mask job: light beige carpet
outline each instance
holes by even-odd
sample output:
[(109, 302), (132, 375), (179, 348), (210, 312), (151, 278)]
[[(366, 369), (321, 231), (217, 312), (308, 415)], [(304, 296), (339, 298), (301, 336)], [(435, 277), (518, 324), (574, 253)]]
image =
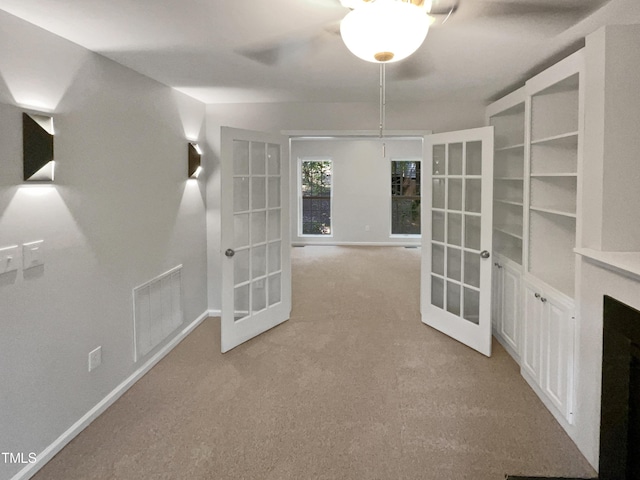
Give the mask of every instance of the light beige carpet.
[(506, 473), (516, 475), (591, 476), (595, 474), (573, 444), (521, 377), (517, 366), (497, 343), (492, 357), (488, 359), (419, 322), (419, 249), (352, 247), (307, 247), (293, 249), (293, 310), (291, 320), (222, 356), (219, 352), (219, 320), (207, 320), (35, 476), (36, 480), (113, 479), (375, 479), (502, 480)]

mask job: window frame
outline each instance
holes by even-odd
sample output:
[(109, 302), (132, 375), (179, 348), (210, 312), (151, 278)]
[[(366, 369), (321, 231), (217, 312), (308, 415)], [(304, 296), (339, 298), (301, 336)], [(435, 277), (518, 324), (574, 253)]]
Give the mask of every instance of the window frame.
[[(298, 226), (297, 231), (298, 237), (313, 238), (332, 238), (334, 234), (333, 209), (334, 177), (334, 160), (329, 156), (307, 156), (303, 157), (298, 157), (297, 168), (297, 195), (298, 211), (297, 220)], [(304, 162), (330, 162), (331, 166), (331, 187), (329, 197), (330, 208), (329, 209), (329, 217), (331, 221), (330, 230), (330, 234), (313, 234), (303, 233), (303, 203), (302, 180), (302, 166)]]
[(389, 201), (389, 238), (401, 238), (418, 239), (422, 237), (423, 228), (421, 216), (420, 218), (420, 234), (393, 233), (393, 210), (394, 197), (399, 198), (403, 197), (393, 195), (392, 183), (393, 175), (393, 162), (411, 162), (420, 165), (420, 187), (419, 191), (420, 205), (422, 209), (422, 204), (423, 194), (422, 190), (423, 184), (422, 158), (418, 157), (409, 158), (405, 157), (389, 157), (389, 164), (387, 184)]

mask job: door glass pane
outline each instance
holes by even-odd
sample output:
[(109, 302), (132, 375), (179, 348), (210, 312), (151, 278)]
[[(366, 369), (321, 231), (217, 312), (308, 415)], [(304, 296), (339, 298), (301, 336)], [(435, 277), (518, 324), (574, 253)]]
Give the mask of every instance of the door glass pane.
[(433, 208), (445, 209), (445, 179), (433, 179), (433, 194), (432, 192), (433, 199)]
[(266, 145), (261, 142), (251, 142), (251, 175), (264, 175), (266, 172)]
[(262, 245), (252, 248), (252, 278), (256, 279), (255, 278), (266, 275), (267, 249), (267, 245)]
[(234, 214), (234, 248), (238, 248), (247, 246), (250, 244), (249, 239), (249, 214)]
[(254, 245), (260, 243), (266, 242), (266, 214), (265, 210), (260, 212), (255, 212), (251, 214), (251, 230), (252, 244)]
[(270, 210), (268, 213), (268, 240), (278, 240), (281, 236), (281, 212), (279, 208), (275, 210)]
[(244, 250), (240, 250), (236, 252), (233, 258), (234, 268), (234, 286), (248, 281), (250, 277), (249, 248)]
[(268, 166), (268, 175), (280, 175), (280, 146), (276, 144), (268, 144), (267, 148)]
[(448, 213), (447, 239), (447, 243), (452, 245), (461, 246), (462, 244), (462, 215), (455, 213)]
[(249, 312), (249, 303), (250, 299), (249, 288), (249, 284), (247, 284), (242, 286), (234, 288), (234, 316), (235, 322), (243, 318), (248, 316)]
[(481, 179), (467, 179), (466, 183), (465, 210), (469, 212), (480, 213), (481, 205)]
[(431, 304), (444, 310), (444, 282), (440, 277), (431, 276)]
[(252, 209), (262, 209), (266, 207), (266, 177), (252, 177), (251, 180), (252, 187), (251, 196)]
[(245, 141), (238, 140), (234, 140), (233, 145), (233, 151), (234, 175), (249, 175), (249, 142)]
[(469, 215), (465, 215), (465, 247), (471, 249), (480, 250), (481, 217)]
[(434, 145), (432, 150), (433, 154), (433, 168), (432, 170), (434, 175), (445, 175), (445, 162), (446, 156), (445, 145)]
[(475, 252), (465, 251), (464, 254), (464, 283), (478, 288), (480, 287), (480, 260), (481, 258), (479, 254)]
[(269, 196), (268, 207), (273, 208), (280, 207), (280, 200), (281, 196), (280, 187), (280, 177), (270, 177), (268, 181), (269, 185), (268, 198)]
[(455, 315), (459, 316), (461, 312), (460, 311), (460, 303), (461, 289), (460, 285), (451, 282), (447, 282), (447, 311)]
[(445, 251), (444, 246), (436, 244), (432, 244), (432, 272), (436, 274), (443, 275), (444, 277), (444, 263)]
[(433, 211), (432, 214), (433, 217), (432, 222), (432, 236), (433, 240), (441, 242), (445, 242), (445, 216), (443, 212)]
[(449, 144), (448, 174), (451, 175), (462, 175), (463, 173), (462, 169), (463, 159), (463, 147), (462, 143), (456, 143), (452, 144)]
[(462, 211), (462, 179), (448, 179), (448, 204), (447, 208), (450, 210)]
[(281, 301), (281, 274), (277, 274), (269, 277), (268, 282), (268, 294), (269, 306), (273, 305)]
[(256, 280), (252, 282), (252, 308), (253, 312), (257, 312), (266, 308), (266, 278), (261, 278), (263, 279)]
[(482, 141), (474, 141), (472, 142), (466, 142), (466, 175), (482, 175)]
[(464, 292), (464, 318), (470, 322), (475, 324), (479, 324), (479, 305), (480, 299), (479, 292), (465, 287)]
[(248, 177), (240, 177), (238, 178), (234, 178), (234, 212), (240, 212), (249, 210), (249, 181)]
[(461, 271), (462, 257), (461, 250), (453, 248), (447, 248), (447, 277), (456, 280), (461, 281)]
[(269, 273), (277, 272), (281, 270), (281, 242), (273, 242), (268, 244), (268, 269)]

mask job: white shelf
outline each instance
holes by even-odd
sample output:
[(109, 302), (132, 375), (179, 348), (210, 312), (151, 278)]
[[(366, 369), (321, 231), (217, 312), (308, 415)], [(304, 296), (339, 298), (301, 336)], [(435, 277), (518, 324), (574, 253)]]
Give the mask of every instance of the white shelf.
[(576, 218), (577, 216), (575, 212), (568, 212), (560, 208), (548, 207), (539, 207), (531, 205), (529, 210), (550, 214), (557, 215), (570, 218)]
[(531, 141), (531, 145), (550, 145), (559, 147), (572, 148), (577, 146), (579, 131), (573, 131), (571, 132), (565, 133)]
[(554, 177), (573, 177), (577, 178), (577, 173), (536, 173), (538, 174), (531, 173), (530, 176), (531, 178)]
[(515, 150), (523, 150), (525, 145), (523, 144), (525, 143), (520, 143), (518, 144), (510, 145), (501, 147), (494, 150), (497, 152), (501, 152)]
[(499, 203), (507, 205), (523, 207), (523, 202), (512, 201), (508, 200), (496, 199), (494, 201)]
[(522, 232), (522, 228), (521, 226), (518, 232), (514, 227), (503, 225), (500, 226), (494, 226), (494, 230), (501, 233), (517, 239), (522, 240), (523, 238)]

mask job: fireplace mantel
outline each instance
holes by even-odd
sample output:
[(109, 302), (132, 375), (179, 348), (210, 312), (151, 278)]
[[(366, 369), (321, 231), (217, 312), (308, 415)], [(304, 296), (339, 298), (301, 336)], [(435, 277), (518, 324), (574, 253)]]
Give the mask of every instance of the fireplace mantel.
[(601, 251), (585, 248), (575, 248), (574, 252), (595, 263), (602, 267), (623, 275), (629, 276), (640, 282), (640, 252), (613, 252)]

